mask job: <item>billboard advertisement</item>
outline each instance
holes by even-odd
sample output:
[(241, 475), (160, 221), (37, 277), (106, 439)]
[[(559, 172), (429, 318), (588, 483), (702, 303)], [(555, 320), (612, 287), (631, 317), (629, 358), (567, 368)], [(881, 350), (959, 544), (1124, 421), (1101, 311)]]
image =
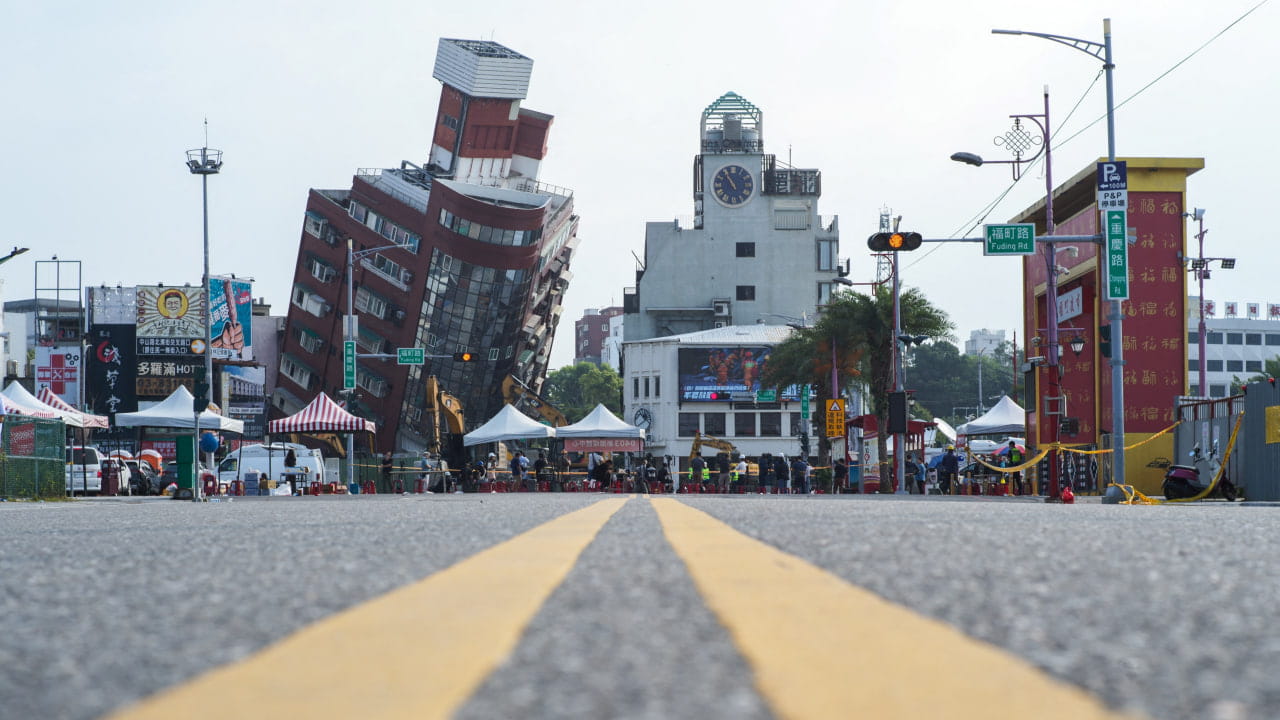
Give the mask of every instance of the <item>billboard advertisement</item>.
[(78, 406), (80, 402), (81, 362), (81, 348), (77, 346), (36, 346), (35, 351), (35, 387), (37, 391), (48, 387), (53, 393), (72, 406)]
[[(738, 401), (753, 402), (757, 391), (761, 390), (760, 380), (773, 348), (767, 346), (733, 347), (714, 347), (682, 348), (678, 350), (678, 370), (681, 401)], [(798, 400), (798, 388), (790, 387), (778, 395), (778, 400)]]
[(261, 440), (265, 437), (266, 419), (265, 369), (261, 367), (235, 366), (226, 366), (223, 371), (221, 406), (227, 416), (244, 422), (244, 432), (242, 437), (247, 440)]
[(136, 286), (137, 304), (137, 355), (191, 355), (203, 352), (205, 297), (200, 288), (153, 286)]
[(135, 351), (135, 326), (131, 323), (94, 324), (90, 326), (88, 339), (89, 353), (86, 364), (90, 390), (85, 402), (95, 414), (108, 415), (114, 422), (114, 414), (120, 412), (135, 412), (138, 408), (134, 382), (138, 367)]
[(253, 360), (251, 333), (252, 315), (252, 287), (248, 281), (223, 278), (210, 278), (209, 290), (211, 321), (210, 337), (214, 359)]

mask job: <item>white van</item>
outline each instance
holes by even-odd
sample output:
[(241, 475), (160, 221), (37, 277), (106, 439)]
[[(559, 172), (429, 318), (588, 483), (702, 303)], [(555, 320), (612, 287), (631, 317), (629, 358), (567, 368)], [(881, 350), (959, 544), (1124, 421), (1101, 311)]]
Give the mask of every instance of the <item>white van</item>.
[(102, 483), (102, 464), (104, 457), (97, 447), (67, 446), (66, 451), (65, 484), (67, 493), (74, 494), (78, 492), (84, 494), (101, 492)]
[[(272, 443), (268, 445), (259, 444), (247, 445), (229, 453), (218, 465), (218, 482), (228, 484), (232, 481), (243, 479), (244, 472), (255, 471), (276, 481), (276, 487), (269, 493), (273, 495), (291, 495), (290, 476), (296, 476), (296, 481), (325, 481), (325, 469), (323, 457), (318, 449), (312, 449), (296, 443)], [(296, 466), (289, 468), (285, 465), (286, 456), (291, 449), (296, 457)]]

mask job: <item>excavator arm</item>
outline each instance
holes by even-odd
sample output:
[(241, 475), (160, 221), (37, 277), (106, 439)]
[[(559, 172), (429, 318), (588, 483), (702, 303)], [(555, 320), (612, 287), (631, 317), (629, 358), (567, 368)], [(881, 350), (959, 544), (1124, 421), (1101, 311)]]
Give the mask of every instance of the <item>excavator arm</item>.
[(736, 447), (728, 441), (696, 432), (689, 457), (690, 461), (695, 457), (699, 455), (702, 447), (705, 446), (711, 447), (725, 453), (731, 454), (736, 451)]

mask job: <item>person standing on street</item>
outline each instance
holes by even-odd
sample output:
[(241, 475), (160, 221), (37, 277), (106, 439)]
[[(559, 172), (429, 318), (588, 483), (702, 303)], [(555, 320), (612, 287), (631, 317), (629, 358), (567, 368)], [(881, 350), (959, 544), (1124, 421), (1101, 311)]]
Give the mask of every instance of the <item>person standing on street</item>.
[(730, 492), (739, 491), (746, 485), (748, 470), (748, 465), (744, 456), (740, 456), (739, 460), (735, 468), (735, 478)]
[(956, 486), (957, 475), (959, 468), (959, 459), (956, 454), (954, 445), (948, 445), (945, 454), (938, 464), (939, 478), (939, 486), (942, 494), (947, 495), (952, 494), (953, 490)]
[(696, 455), (690, 463), (689, 479), (688, 484), (690, 488), (701, 482), (703, 474), (706, 464), (701, 455)]
[(788, 465), (784, 455), (778, 455), (775, 460), (775, 471), (778, 494), (789, 493), (791, 486), (791, 480)]
[(513, 491), (524, 487), (524, 465), (521, 461), (523, 456), (522, 451), (516, 451), (509, 464), (509, 470), (511, 478)]
[(717, 491), (723, 494), (729, 491), (730, 460), (728, 453), (719, 453), (717, 460), (718, 464)]
[(804, 494), (810, 494), (808, 474), (809, 467), (806, 461), (798, 455), (792, 462), (790, 467), (792, 486), (797, 493)]
[[(1010, 440), (1008, 444), (1008, 451), (1006, 455), (1007, 467), (1014, 467), (1025, 463), (1025, 457), (1022, 451), (1018, 446), (1015, 441)], [(1022, 472), (1007, 473), (1011, 486), (1011, 493), (1017, 495), (1023, 494)]]
[(385, 491), (390, 491), (392, 486), (391, 483), (391, 476), (393, 468), (393, 459), (392, 452), (389, 450), (383, 454), (381, 461), (381, 472)]
[(848, 478), (848, 468), (843, 458), (837, 458), (833, 464), (833, 492), (842, 492), (845, 488)]

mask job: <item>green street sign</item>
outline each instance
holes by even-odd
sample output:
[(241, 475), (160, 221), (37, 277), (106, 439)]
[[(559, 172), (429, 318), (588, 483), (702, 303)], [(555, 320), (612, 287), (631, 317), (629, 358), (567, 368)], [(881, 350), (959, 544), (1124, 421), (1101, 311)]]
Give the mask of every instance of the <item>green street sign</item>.
[(344, 370), (344, 389), (351, 390), (356, 387), (356, 341), (344, 341), (344, 348), (343, 364)]
[(422, 365), (425, 361), (425, 348), (409, 347), (411, 348), (397, 348), (397, 365)]
[(1016, 223), (1012, 224), (984, 224), (984, 255), (990, 256), (1033, 255), (1035, 251), (1035, 225), (1031, 223)]
[(777, 402), (777, 394), (776, 389), (770, 389), (768, 390), (760, 390), (755, 393), (755, 402)]
[(1107, 271), (1106, 296), (1108, 300), (1125, 300), (1129, 298), (1129, 287), (1127, 249), (1127, 210), (1105, 210), (1103, 214), (1106, 243)]

